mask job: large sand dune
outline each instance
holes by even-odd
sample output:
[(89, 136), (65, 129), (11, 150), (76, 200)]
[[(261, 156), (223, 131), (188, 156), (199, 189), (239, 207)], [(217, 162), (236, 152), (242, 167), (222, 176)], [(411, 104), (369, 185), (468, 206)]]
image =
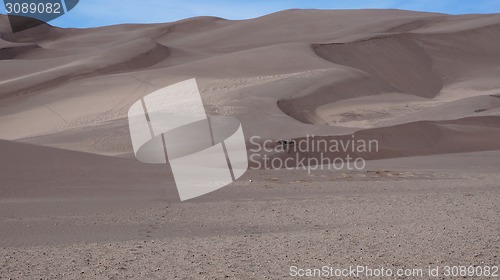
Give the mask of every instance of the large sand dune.
[[(304, 10), (292, 10), (244, 21), (231, 21), (218, 18), (204, 17), (157, 25), (126, 25), (87, 29), (62, 29), (46, 25), (11, 35), (4, 17), (1, 24), (0, 77), (0, 138), (108, 155), (130, 155), (131, 148), (125, 120), (128, 107), (140, 97), (169, 84), (193, 77), (198, 79), (207, 109), (210, 113), (236, 116), (242, 121), (246, 133), (274, 139), (302, 137), (306, 134), (325, 135), (342, 135), (365, 129), (375, 129), (425, 121), (449, 121), (472, 117), (498, 116), (498, 99), (488, 96), (500, 93), (499, 71), (500, 59), (500, 15), (474, 15), (458, 16), (390, 10), (336, 11)], [(424, 141), (428, 133), (422, 129), (418, 135)], [(107, 126), (113, 133), (103, 134)]]

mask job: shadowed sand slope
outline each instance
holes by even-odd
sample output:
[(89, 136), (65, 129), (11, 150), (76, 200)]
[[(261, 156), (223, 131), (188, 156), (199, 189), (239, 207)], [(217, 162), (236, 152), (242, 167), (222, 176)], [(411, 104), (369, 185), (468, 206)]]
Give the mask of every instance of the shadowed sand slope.
[(316, 53), (321, 57), (331, 62), (348, 66), (364, 71), (370, 78), (381, 84), (386, 84), (388, 92), (401, 92), (428, 98), (434, 97), (439, 93), (442, 88), (442, 82), (438, 74), (434, 72), (432, 59), (418, 43), (408, 34), (397, 34), (371, 38), (353, 42), (340, 44), (314, 45), (313, 47)]
[[(165, 165), (148, 165), (132, 160), (64, 150), (6, 141), (1, 140), (0, 145), (2, 152), (2, 158), (8, 158), (9, 162), (5, 160), (0, 161), (0, 172), (2, 180), (2, 186), (0, 196), (3, 200), (44, 200), (48, 203), (60, 200), (83, 200), (107, 202), (131, 199), (148, 200), (177, 200), (176, 190), (168, 187), (172, 185), (172, 177), (168, 178), (169, 167)], [(37, 183), (33, 183), (33, 178), (36, 178)]]
[[(297, 164), (330, 164), (340, 158), (348, 158), (352, 160), (359, 158), (371, 160), (418, 156), (419, 155), (435, 155), (449, 153), (455, 153), (500, 150), (500, 117), (473, 117), (447, 121), (421, 121), (380, 128), (366, 129), (347, 136), (311, 136), (292, 139), (298, 143), (287, 152), (280, 152), (277, 146), (273, 151), (267, 154), (267, 165), (264, 160), (252, 162), (254, 167), (258, 168), (268, 166), (273, 162), (284, 162), (291, 157), (295, 160), (287, 165), (301, 167)], [(259, 149), (254, 143), (250, 143), (250, 149)]]
[[(119, 240), (123, 238), (131, 239), (139, 237), (141, 233), (136, 228), (132, 230), (130, 226), (116, 225), (111, 226), (98, 221), (95, 216), (121, 215), (130, 211), (165, 203), (172, 204), (178, 202), (178, 196), (168, 165), (146, 165), (134, 160), (124, 159), (5, 141), (0, 141), (0, 148), (2, 155), (0, 162), (0, 218), (2, 226), (0, 230), (0, 246), (16, 246), (56, 244), (103, 240)], [(54, 218), (66, 220), (66, 222), (51, 222)], [(80, 218), (87, 219), (84, 223)], [(2, 270), (2, 276), (6, 271)]]
[[(424, 111), (428, 108), (443, 102), (477, 95), (477, 92), (464, 93), (465, 89), (453, 93), (447, 89), (459, 84), (463, 87), (467, 85), (471, 91), (475, 87), (484, 89), (485, 95), (498, 88), (491, 86), (494, 76), (498, 75), (500, 60), (500, 50), (494, 46), (500, 43), (497, 39), (500, 32), (500, 17), (497, 21), (494, 25), (475, 27), (471, 30), (435, 34), (401, 33), (373, 37), (350, 42), (313, 45), (315, 52), (321, 57), (333, 63), (344, 65), (359, 70), (359, 78), (330, 85), (320, 90), (298, 98), (281, 100), (279, 106), (286, 112), (300, 121), (310, 123), (341, 125), (357, 125), (353, 123), (343, 123), (329, 117), (329, 115), (338, 115), (339, 102), (355, 97), (393, 93), (405, 94), (426, 99), (414, 98), (415, 103), (426, 103), (418, 109)], [(375, 105), (372, 112), (381, 112), (379, 116), (373, 114), (366, 117), (373, 121), (384, 121), (388, 117), (384, 114), (385, 108)], [(450, 114), (456, 114), (456, 110), (464, 109), (450, 107), (441, 111), (441, 117), (446, 120)], [(388, 105), (386, 98), (373, 98), (370, 102)], [(401, 111), (398, 117), (413, 113), (411, 108), (407, 113)], [(411, 101), (400, 105), (410, 107)]]

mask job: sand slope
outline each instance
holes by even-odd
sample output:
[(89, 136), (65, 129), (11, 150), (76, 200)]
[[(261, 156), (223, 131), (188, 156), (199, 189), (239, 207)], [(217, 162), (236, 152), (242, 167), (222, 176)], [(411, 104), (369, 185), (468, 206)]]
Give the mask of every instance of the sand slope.
[[(459, 16), (391, 10), (334, 11), (309, 10), (289, 10), (246, 21), (232, 21), (210, 17), (193, 18), (171, 23), (151, 25), (126, 25), (87, 29), (64, 29), (43, 25), (31, 30), (13, 34), (8, 31), (7, 22), (3, 16), (0, 28), (0, 99), (0, 139), (13, 140), (108, 155), (130, 156), (130, 142), (126, 127), (127, 108), (140, 97), (167, 85), (193, 77), (198, 79), (207, 110), (214, 114), (234, 115), (242, 121), (246, 134), (278, 139), (302, 137), (306, 134), (325, 135), (340, 135), (362, 130), (392, 127), (397, 135), (398, 125), (424, 121), (439, 122), (474, 117), (499, 116), (498, 99), (490, 96), (500, 93), (500, 84), (497, 79), (500, 69), (500, 15), (469, 15)], [(422, 127), (419, 136), (423, 142), (429, 133)]]

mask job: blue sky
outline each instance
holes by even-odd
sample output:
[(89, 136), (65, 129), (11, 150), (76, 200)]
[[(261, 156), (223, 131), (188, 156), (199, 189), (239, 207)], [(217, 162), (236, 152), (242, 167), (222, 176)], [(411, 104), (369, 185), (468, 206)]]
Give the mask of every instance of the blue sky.
[[(373, 8), (389, 8), (422, 11), (438, 12), (452, 14), (479, 13), (500, 13), (500, 0), (234, 0), (230, 1), (224, 0), (186, 0), (182, 1), (162, 0), (80, 0), (80, 4), (67, 14), (51, 22), (52, 25), (63, 27), (92, 27), (124, 23), (153, 23), (174, 21), (185, 18), (204, 15), (215, 16), (231, 19), (244, 19), (256, 17), (282, 10), (296, 8), (313, 9), (350, 9)], [(5, 7), (0, 4), (0, 13), (5, 14)]]

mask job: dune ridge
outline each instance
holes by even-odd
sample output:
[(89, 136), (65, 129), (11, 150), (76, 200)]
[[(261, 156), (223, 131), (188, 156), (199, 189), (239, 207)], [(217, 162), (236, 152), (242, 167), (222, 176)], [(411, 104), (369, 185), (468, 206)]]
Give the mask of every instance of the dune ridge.
[[(231, 115), (241, 120), (246, 134), (275, 139), (300, 138), (307, 134), (333, 137), (368, 130), (379, 137), (390, 134), (397, 139), (406, 135), (406, 126), (418, 131), (415, 141), (427, 142), (433, 129), (451, 121), (459, 122), (473, 118), (478, 139), (496, 131), (496, 127), (488, 127), (489, 119), (499, 116), (499, 102), (494, 96), (500, 93), (499, 71), (500, 59), (500, 15), (451, 15), (394, 10), (327, 11), (317, 10), (288, 10), (249, 20), (235, 21), (212, 17), (200, 17), (162, 24), (138, 25), (121, 25), (88, 29), (61, 29), (46, 24), (27, 31), (12, 34), (8, 30), (4, 16), (0, 22), (0, 78), (0, 138), (105, 155), (131, 157), (130, 141), (126, 125), (126, 111), (135, 100), (164, 86), (193, 77), (197, 78), (207, 111), (211, 114)], [(476, 149), (482, 149), (480, 140), (466, 148), (461, 142), (454, 148), (432, 149), (433, 153)], [(429, 149), (416, 146), (412, 154), (427, 154)], [(453, 135), (453, 130), (443, 129), (440, 133), (445, 137)], [(402, 157), (408, 152), (400, 151)]]

